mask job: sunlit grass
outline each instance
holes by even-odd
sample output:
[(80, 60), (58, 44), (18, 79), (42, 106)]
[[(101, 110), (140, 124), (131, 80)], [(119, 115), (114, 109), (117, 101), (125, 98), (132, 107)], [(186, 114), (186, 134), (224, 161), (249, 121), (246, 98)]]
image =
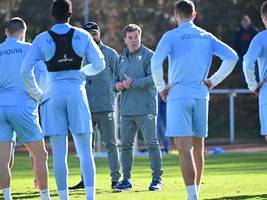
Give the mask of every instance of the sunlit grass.
[[(212, 155), (206, 157), (206, 164), (205, 171), (201, 186), (200, 199), (214, 200), (233, 199), (267, 199), (267, 153), (245, 153), (243, 154), (234, 154)], [(151, 173), (149, 161), (147, 157), (136, 157), (134, 167), (132, 178), (133, 184), (133, 189), (127, 192), (115, 193), (110, 189), (111, 183), (107, 159), (103, 158), (96, 159), (97, 172), (96, 199), (103, 200), (172, 200), (176, 199), (181, 200), (186, 199), (183, 182), (180, 171), (178, 155), (168, 155), (163, 157), (163, 167), (164, 171), (163, 180), (164, 186), (162, 192), (149, 192), (148, 187), (151, 181)], [(16, 155), (15, 163), (12, 174), (12, 194), (14, 199), (39, 199), (39, 192), (33, 188), (33, 179), (30, 161), (26, 155)], [(78, 159), (73, 155), (69, 157), (69, 185), (74, 185), (80, 180), (80, 176)], [(49, 183), (52, 199), (58, 199), (52, 169), (50, 157), (49, 161), (50, 175)], [(70, 191), (70, 199), (77, 200), (85, 199), (85, 190)], [(4, 197), (0, 194), (0, 199)]]

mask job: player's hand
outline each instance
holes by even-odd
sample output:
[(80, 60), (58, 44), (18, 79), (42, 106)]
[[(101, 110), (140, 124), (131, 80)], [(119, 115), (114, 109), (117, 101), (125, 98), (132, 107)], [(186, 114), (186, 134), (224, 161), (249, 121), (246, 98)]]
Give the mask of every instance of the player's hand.
[(171, 87), (173, 87), (174, 84), (166, 84), (163, 90), (160, 92), (159, 93), (162, 99), (165, 103), (167, 102), (167, 98), (168, 92), (169, 91)]
[(208, 88), (208, 90), (214, 89), (212, 88), (214, 87), (209, 79), (204, 80), (203, 82)]
[(117, 82), (115, 85), (115, 87), (117, 91), (121, 91), (125, 89), (124, 84), (121, 82)]
[(258, 84), (254, 92), (254, 94), (258, 96), (261, 88), (263, 84), (267, 81), (267, 78), (264, 79), (258, 83)]
[(254, 92), (253, 92), (257, 97), (259, 94), (259, 90), (260, 92), (261, 85), (258, 84)]
[(125, 88), (128, 89), (131, 87), (132, 82), (132, 78), (128, 76), (125, 74), (124, 75), (125, 80), (123, 82)]
[(265, 81), (260, 81), (262, 82), (259, 82), (254, 92), (255, 95), (258, 96), (261, 88), (263, 84)]

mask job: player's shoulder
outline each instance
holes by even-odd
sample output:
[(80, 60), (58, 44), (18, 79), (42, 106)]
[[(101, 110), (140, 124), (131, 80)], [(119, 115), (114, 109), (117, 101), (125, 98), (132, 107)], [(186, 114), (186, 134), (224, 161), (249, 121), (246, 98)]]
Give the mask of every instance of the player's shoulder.
[(177, 32), (181, 31), (178, 29), (178, 27), (177, 27), (175, 28), (174, 28), (165, 32), (163, 35), (163, 37), (167, 38), (168, 39), (172, 38), (173, 36), (177, 34)]
[(32, 44), (28, 42), (22, 41), (18, 41), (19, 44), (26, 47), (30, 47)]
[(103, 47), (105, 50), (106, 51), (111, 54), (115, 54), (118, 55), (118, 52), (113, 48), (103, 43)]
[(34, 38), (33, 43), (41, 43), (46, 40), (50, 38), (50, 36), (48, 32), (49, 31), (45, 31), (40, 33)]
[(29, 50), (32, 45), (31, 43), (22, 41), (19, 41), (17, 42), (20, 47), (26, 50)]
[(4, 41), (0, 43), (0, 51), (5, 48), (6, 44), (6, 42)]
[[(23, 41), (17, 40), (16, 41), (14, 44), (11, 45), (26, 47), (30, 47), (31, 45), (31, 43)], [(7, 44), (4, 40), (4, 42), (0, 43), (0, 47), (2, 47), (6, 45)]]
[(88, 32), (82, 28), (81, 28), (75, 26), (71, 26), (71, 28), (73, 28), (75, 32), (75, 33), (79, 34), (88, 35)]
[(147, 47), (148, 46), (142, 45), (142, 47), (141, 47), (143, 50), (143, 54), (148, 55), (149, 55), (149, 56), (154, 54), (154, 51)]
[(195, 31), (199, 33), (200, 35), (204, 37), (211, 38), (211, 39), (215, 37), (212, 33), (196, 25), (193, 26), (193, 27)]
[(162, 39), (162, 41), (163, 39), (165, 43), (173, 43), (175, 39), (176, 40), (178, 38), (176, 37), (182, 35), (186, 32), (185, 31), (184, 29), (179, 27), (178, 25), (177, 27), (167, 31), (163, 34)]
[(258, 33), (254, 36), (253, 40), (265, 40), (266, 42), (267, 38), (267, 30), (264, 30)]
[(81, 28), (73, 26), (70, 27), (74, 29), (73, 38), (73, 40), (81, 44), (85, 44), (84, 45), (88, 43), (89, 41), (90, 43), (94, 42), (92, 38), (89, 33), (85, 30)]
[(81, 28), (73, 26), (70, 27), (74, 29), (74, 37), (77, 36), (87, 38), (90, 36), (88, 32), (85, 30)]

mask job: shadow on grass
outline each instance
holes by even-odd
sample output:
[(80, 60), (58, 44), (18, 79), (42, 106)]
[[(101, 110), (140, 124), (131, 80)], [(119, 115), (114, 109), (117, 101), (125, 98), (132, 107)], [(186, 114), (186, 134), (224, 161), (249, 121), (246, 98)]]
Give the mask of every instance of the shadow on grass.
[(112, 193), (131, 192), (138, 193), (142, 192), (146, 192), (149, 190), (139, 190), (135, 189), (123, 191), (117, 190), (110, 190), (96, 189), (96, 194), (108, 194)]
[(265, 200), (263, 199), (267, 200), (267, 194), (261, 194), (257, 195), (247, 195), (235, 196), (221, 197), (217, 198), (213, 198), (205, 199), (206, 200), (240, 200), (253, 199), (257, 198), (258, 199)]
[[(35, 199), (40, 197), (40, 193), (37, 191), (35, 192), (30, 192), (20, 193), (18, 192), (12, 193), (12, 199), (32, 199), (36, 198)], [(74, 196), (85, 196), (85, 191), (83, 190), (74, 190), (76, 191), (71, 191), (69, 195), (71, 196), (69, 197)], [(50, 196), (53, 197), (57, 197), (58, 195), (56, 190), (50, 190)], [(3, 194), (0, 194), (0, 199), (4, 199)]]
[[(40, 193), (38, 192), (27, 192), (23, 193), (15, 192), (17, 193), (12, 193), (12, 199), (29, 199), (38, 198), (40, 197)], [(51, 191), (50, 192), (50, 196), (52, 197), (56, 197), (57, 195), (57, 191), (53, 190)], [(1, 195), (0, 193), (0, 199), (3, 199), (4, 198), (2, 193)]]

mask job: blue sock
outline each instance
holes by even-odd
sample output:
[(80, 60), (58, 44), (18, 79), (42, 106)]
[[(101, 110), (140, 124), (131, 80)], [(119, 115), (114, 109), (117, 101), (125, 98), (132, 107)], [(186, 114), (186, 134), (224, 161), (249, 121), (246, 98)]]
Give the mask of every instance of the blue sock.
[(67, 135), (58, 135), (56, 136), (51, 136), (50, 138), (50, 142), (52, 150), (53, 162), (53, 168), (54, 174), (56, 181), (58, 191), (65, 190), (67, 190), (68, 171), (67, 160), (68, 145), (67, 144)]
[(80, 164), (81, 172), (82, 173), (85, 187), (95, 187), (95, 165), (92, 150), (92, 134), (73, 134), (74, 144), (75, 142), (76, 151), (80, 160)]

